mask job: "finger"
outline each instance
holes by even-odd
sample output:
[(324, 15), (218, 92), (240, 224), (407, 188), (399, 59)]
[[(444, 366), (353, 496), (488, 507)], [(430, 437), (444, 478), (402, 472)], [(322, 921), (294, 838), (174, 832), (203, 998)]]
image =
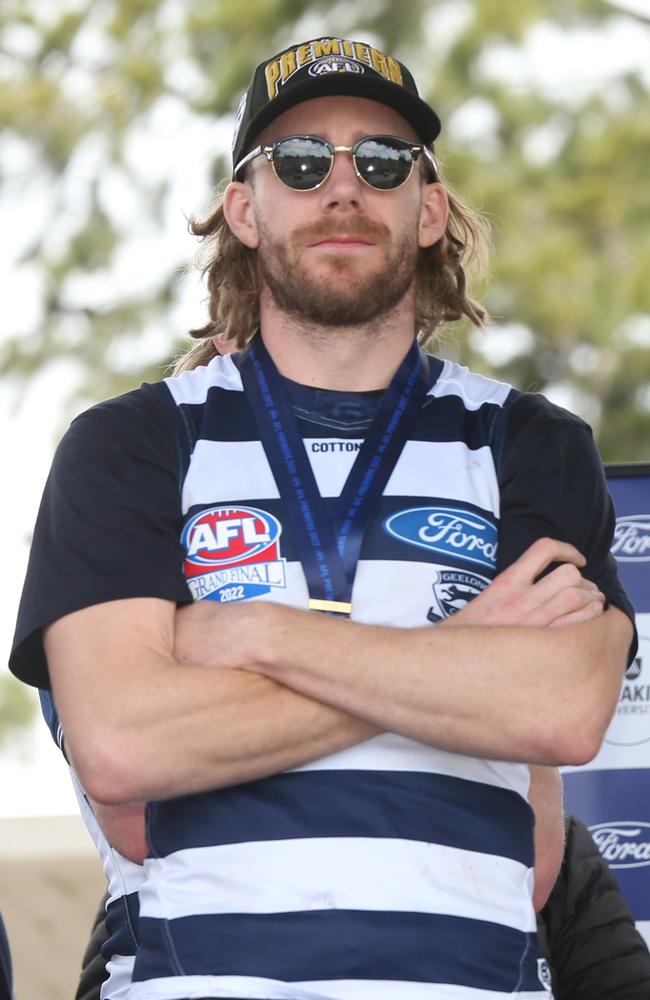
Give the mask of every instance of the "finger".
[(583, 581), (583, 578), (578, 567), (566, 561), (528, 587), (528, 597), (539, 605), (551, 599), (556, 595), (566, 590), (580, 588)]
[(542, 538), (537, 540), (504, 572), (518, 582), (532, 582), (549, 566), (553, 563), (568, 563), (580, 567), (586, 565), (586, 559), (579, 550), (569, 543), (549, 538)]
[(553, 628), (576, 624), (594, 619), (600, 616), (604, 610), (604, 602), (592, 602), (583, 608), (556, 619), (549, 623), (549, 627)]
[(486, 588), (488, 593), (492, 588), (492, 594), (496, 598), (495, 605), (497, 611), (502, 610), (514, 615), (521, 624), (541, 625), (550, 623), (554, 618), (582, 607), (592, 599), (603, 599), (594, 582), (584, 579), (577, 567), (567, 563), (560, 566), (534, 583), (527, 582), (516, 584), (512, 581), (500, 581), (499, 587)]
[(546, 623), (550, 624), (554, 621), (574, 612), (578, 612), (592, 604), (603, 608), (605, 600), (601, 593), (595, 593), (578, 588), (564, 591), (556, 595), (548, 602), (537, 610), (546, 619)]
[(538, 605), (553, 598), (557, 594), (567, 590), (581, 590), (590, 595), (595, 595), (599, 593), (597, 585), (583, 576), (577, 566), (569, 563), (563, 563), (528, 587), (528, 597)]

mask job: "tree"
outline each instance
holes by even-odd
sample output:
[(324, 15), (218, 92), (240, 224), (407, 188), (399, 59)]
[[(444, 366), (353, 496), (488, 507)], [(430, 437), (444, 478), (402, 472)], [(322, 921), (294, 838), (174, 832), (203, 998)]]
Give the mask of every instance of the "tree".
[[(193, 245), (181, 232), (173, 162), (179, 147), (203, 161), (190, 169), (202, 190), (190, 210), (206, 207), (209, 190), (229, 172), (226, 142), (234, 108), (256, 62), (294, 39), (335, 32), (368, 39), (406, 59), (447, 124), (440, 146), (446, 178), (471, 202), (480, 206), (496, 224), (493, 281), (486, 298), (497, 326), (484, 337), (462, 335), (447, 349), (503, 378), (565, 398), (595, 424), (606, 459), (646, 458), (650, 415), (650, 287), (648, 282), (650, 194), (645, 175), (650, 133), (648, 81), (633, 66), (597, 88), (544, 87), (526, 73), (526, 58), (546, 36), (549, 60), (561, 44), (573, 46), (577, 57), (588, 32), (614, 37), (627, 17), (601, 0), (575, 0), (570, 4), (525, 0), (466, 0), (462, 4), (419, 0), (398, 6), (386, 0), (348, 6), (316, 0), (223, 0), (201, 5), (188, 0), (112, 0), (44, 6), (35, 0), (6, 0), (1, 17), (0, 72), (5, 79), (0, 113), (4, 152), (0, 161), (5, 186), (11, 198), (47, 197), (48, 204), (23, 246), (19, 264), (38, 276), (42, 311), (30, 331), (7, 339), (0, 353), (0, 373), (26, 376), (53, 359), (67, 359), (78, 368), (79, 393), (91, 400), (130, 387), (142, 377), (155, 377), (181, 340), (177, 294)], [(156, 251), (158, 268), (147, 262), (172, 217), (176, 220), (177, 248)], [(520, 72), (516, 86), (498, 67), (519, 60)]]
[[(94, 401), (160, 375), (191, 322), (182, 300), (183, 276), (195, 249), (181, 213), (206, 209), (211, 189), (229, 172), (228, 148), (234, 110), (256, 63), (294, 40), (333, 33), (365, 39), (405, 59), (446, 124), (437, 151), (449, 184), (486, 213), (494, 224), (495, 246), (491, 282), (484, 294), (495, 323), (485, 334), (451, 326), (443, 334), (442, 351), (523, 388), (539, 389), (567, 402), (594, 424), (602, 453), (609, 460), (647, 459), (650, 430), (650, 188), (646, 177), (650, 132), (649, 78), (634, 59), (588, 86), (562, 62), (567, 48), (577, 62), (589, 37), (619, 48), (629, 41), (631, 18), (601, 0), (415, 0), (399, 5), (386, 0), (352, 4), (322, 0), (107, 0), (5, 1), (0, 11), (0, 209), (15, 221), (10, 230), (17, 284), (26, 276), (31, 295), (0, 346), (0, 373), (6, 381), (26, 380), (49, 364), (65, 362), (75, 374), (77, 401)], [(0, 676), (0, 741), (32, 715), (34, 702), (10, 679)], [(540, 50), (558, 72), (549, 82), (529, 70)], [(647, 42), (650, 29), (641, 16), (635, 29)]]
[(0, 751), (13, 735), (23, 729), (34, 717), (36, 709), (35, 701), (26, 688), (8, 674), (0, 674)]

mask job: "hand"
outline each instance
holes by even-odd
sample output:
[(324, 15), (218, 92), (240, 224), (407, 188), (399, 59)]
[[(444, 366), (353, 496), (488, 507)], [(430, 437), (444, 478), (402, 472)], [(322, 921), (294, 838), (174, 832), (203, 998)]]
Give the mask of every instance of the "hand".
[[(445, 621), (445, 625), (549, 626), (555, 627), (587, 621), (600, 615), (604, 608), (604, 596), (594, 583), (584, 578), (579, 569), (586, 561), (579, 551), (570, 544), (548, 538), (542, 538), (533, 543), (512, 565), (498, 575), (484, 591), (453, 617)], [(552, 564), (557, 562), (562, 564), (538, 580), (539, 575)]]
[(256, 650), (267, 641), (265, 637), (271, 621), (284, 613), (291, 614), (295, 610), (264, 602), (248, 601), (239, 603), (225, 604), (209, 600), (202, 600), (184, 606), (177, 610), (175, 620), (174, 657), (178, 663), (191, 663), (197, 665), (235, 669), (251, 668), (256, 658)]

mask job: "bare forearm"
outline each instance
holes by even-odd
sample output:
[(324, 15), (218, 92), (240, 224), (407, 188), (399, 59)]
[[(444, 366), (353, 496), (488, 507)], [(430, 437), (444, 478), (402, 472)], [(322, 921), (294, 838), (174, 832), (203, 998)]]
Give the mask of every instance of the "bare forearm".
[[(173, 719), (157, 723), (157, 733), (147, 731), (146, 723), (142, 733), (143, 741), (156, 740), (166, 732), (168, 748), (173, 749), (173, 760), (169, 760), (158, 745), (155, 761), (141, 759), (148, 749), (142, 748), (138, 767), (142, 793), (148, 800), (202, 790), (205, 782), (212, 788), (257, 779), (347, 747), (374, 734), (372, 727), (343, 713), (313, 701), (263, 678), (237, 671), (225, 670), (215, 675), (224, 710), (218, 724), (201, 719), (201, 732), (207, 727), (218, 736), (203, 748), (203, 760), (199, 760), (202, 739), (193, 741), (188, 756), (190, 768), (183, 766), (185, 748), (181, 743), (194, 728), (183, 725), (180, 732), (174, 732), (175, 724)], [(108, 841), (121, 855), (141, 865), (148, 853), (145, 831), (144, 802), (140, 801), (112, 805), (90, 800), (96, 819)], [(246, 713), (246, 725), (240, 726), (239, 709)], [(154, 782), (161, 782), (162, 794), (158, 794)], [(115, 788), (112, 797), (122, 798)]]
[[(166, 641), (143, 643), (140, 635), (155, 631), (150, 620), (160, 614), (160, 602), (141, 601), (137, 614), (124, 615), (124, 607), (137, 602), (118, 602), (84, 610), (81, 626), (74, 614), (56, 623), (48, 632), (45, 640), (53, 687), (71, 758), (87, 792), (97, 801), (110, 804), (171, 797), (252, 780), (288, 769), (374, 736), (373, 727), (332, 706), (321, 704), (268, 678), (240, 670), (177, 662), (168, 651)], [(110, 660), (104, 667), (96, 661), (102, 650), (110, 649)], [(98, 685), (110, 674), (111, 684)], [(139, 649), (136, 663), (133, 650)]]
[[(296, 766), (344, 748), (374, 735), (374, 727), (330, 706), (326, 706), (263, 677), (230, 670), (211, 671), (202, 667), (182, 667), (179, 673), (172, 667), (158, 673), (157, 691), (144, 712), (124, 713), (111, 738), (110, 759), (103, 761), (102, 774), (82, 774), (85, 783), (92, 781), (96, 799), (111, 802), (167, 798), (258, 779)], [(80, 763), (72, 747), (72, 755), (78, 768)]]
[(595, 621), (559, 629), (523, 627), (445, 627), (405, 630), (360, 625), (297, 612), (287, 615), (283, 610), (271, 628), (272, 641), (252, 656), (258, 670), (307, 695), (364, 718), (375, 725), (448, 750), (480, 756), (547, 764), (569, 763), (594, 753), (615, 704), (631, 629), (627, 618), (614, 608)]

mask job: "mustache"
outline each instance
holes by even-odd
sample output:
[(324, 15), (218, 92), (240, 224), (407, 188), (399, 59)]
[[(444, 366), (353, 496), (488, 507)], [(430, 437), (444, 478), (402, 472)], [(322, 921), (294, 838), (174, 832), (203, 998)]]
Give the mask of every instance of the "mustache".
[(356, 237), (375, 243), (385, 242), (389, 237), (389, 230), (385, 224), (358, 217), (336, 220), (323, 219), (316, 222), (297, 226), (292, 237), (301, 244), (310, 244), (341, 235)]

